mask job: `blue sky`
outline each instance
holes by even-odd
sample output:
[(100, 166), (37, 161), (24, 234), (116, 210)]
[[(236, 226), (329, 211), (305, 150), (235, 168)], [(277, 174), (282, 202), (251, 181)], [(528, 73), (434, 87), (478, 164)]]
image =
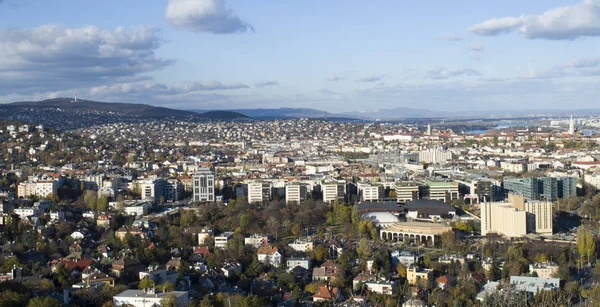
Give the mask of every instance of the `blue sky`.
[(145, 0), (0, 0), (0, 102), (70, 96), (75, 92), (84, 99), (144, 103), (184, 109), (206, 109), (308, 107), (334, 112), (356, 111), (400, 107), (409, 107), (440, 110), (483, 110), (597, 107), (600, 56), (597, 52), (600, 38), (600, 0), (559, 1), (341, 1)]

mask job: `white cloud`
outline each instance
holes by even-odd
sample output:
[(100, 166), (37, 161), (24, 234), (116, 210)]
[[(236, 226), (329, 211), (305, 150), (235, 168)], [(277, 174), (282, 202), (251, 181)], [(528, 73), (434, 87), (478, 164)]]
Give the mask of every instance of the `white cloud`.
[(382, 75), (375, 75), (371, 76), (367, 76), (361, 77), (356, 80), (358, 82), (375, 82), (380, 81), (382, 80), (384, 76)]
[(345, 80), (348, 78), (337, 76), (333, 75), (335, 76), (331, 76), (327, 78), (326, 77), (326, 81), (333, 82), (342, 81), (340, 80)]
[(79, 28), (70, 28), (50, 24), (31, 29), (14, 29), (0, 30), (0, 90), (0, 94), (8, 92), (25, 93), (62, 90), (67, 86), (73, 88), (144, 79), (140, 74), (158, 70), (170, 65), (174, 61), (156, 56), (154, 51), (161, 45), (162, 41), (158, 31), (150, 27), (127, 28), (118, 28), (114, 30), (101, 29), (94, 26), (87, 26)]
[(519, 78), (530, 79), (548, 79), (552, 78), (575, 77), (596, 76), (600, 76), (600, 58), (588, 58), (584, 59), (579, 59), (571, 61), (565, 64), (556, 66), (548, 69), (533, 69), (520, 75)]
[(574, 39), (589, 36), (600, 36), (600, 0), (584, 0), (583, 2), (574, 5), (555, 8), (544, 12), (538, 15), (524, 15), (520, 17), (514, 17), (494, 18), (468, 28), (468, 30), (476, 34), (488, 36), (492, 36), (511, 32), (518, 29), (521, 34), (526, 38), (531, 39), (547, 39), (551, 40)]
[(472, 43), (466, 46), (469, 51), (478, 52), (483, 52), (485, 49), (485, 44), (481, 43)]
[(208, 32), (216, 34), (222, 34), (242, 32), (253, 30), (252, 26), (238, 17), (232, 9), (228, 8), (226, 0), (168, 0), (168, 5), (165, 13), (165, 17), (169, 23), (177, 27), (184, 28), (196, 32)]
[(278, 86), (279, 84), (279, 82), (275, 80), (272, 80), (268, 81), (263, 81), (255, 83), (254, 86), (258, 88), (273, 86)]
[(106, 96), (122, 94), (143, 94), (144, 96), (163, 95), (178, 95), (201, 91), (206, 91), (225, 90), (249, 88), (248, 85), (241, 83), (222, 83), (217, 81), (203, 82), (188, 82), (176, 85), (167, 85), (151, 81), (144, 81), (140, 82), (135, 82), (121, 83), (94, 87), (89, 90), (89, 94), (93, 96)]
[(434, 79), (444, 79), (463, 76), (481, 76), (482, 74), (478, 71), (474, 69), (469, 68), (455, 69), (447, 69), (443, 67), (437, 67), (427, 71), (428, 77)]

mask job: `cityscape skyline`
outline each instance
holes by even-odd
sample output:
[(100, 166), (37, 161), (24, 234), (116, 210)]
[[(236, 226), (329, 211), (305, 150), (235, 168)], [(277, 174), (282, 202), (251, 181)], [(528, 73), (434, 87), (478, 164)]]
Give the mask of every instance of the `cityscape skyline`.
[(594, 55), (594, 44), (600, 34), (600, 2), (595, 0), (524, 3), (511, 1), (495, 4), (467, 1), (459, 3), (397, 3), (389, 0), (369, 7), (357, 1), (338, 3), (287, 2), (283, 3), (206, 0), (201, 1), (175, 0), (144, 3), (144, 10), (136, 10), (141, 1), (88, 3), (73, 1), (49, 2), (0, 0), (0, 79), (0, 103), (72, 96), (76, 91), (82, 99), (150, 104), (180, 109), (220, 109), (306, 107), (336, 113), (402, 107), (424, 109), (464, 111), (468, 110), (593, 108), (597, 91), (594, 83), (600, 72), (600, 59)]

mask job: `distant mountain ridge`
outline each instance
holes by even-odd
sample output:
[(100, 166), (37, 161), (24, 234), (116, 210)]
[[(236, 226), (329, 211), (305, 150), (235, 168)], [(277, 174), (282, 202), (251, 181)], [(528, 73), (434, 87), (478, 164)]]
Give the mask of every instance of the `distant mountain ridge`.
[[(236, 112), (253, 118), (264, 119), (307, 118), (328, 118), (351, 119), (365, 119), (363, 120), (388, 119), (417, 118), (443, 116), (448, 114), (421, 109), (417, 109), (402, 107), (391, 109), (386, 109), (348, 112), (336, 113), (331, 113), (315, 109), (307, 108), (289, 108), (267, 109), (260, 108), (254, 109), (232, 109), (228, 111)], [(191, 109), (190, 111), (201, 113), (207, 112), (207, 110), (197, 109)]]
[[(286, 108), (270, 109), (259, 108), (255, 109), (231, 109), (227, 110), (245, 115), (249, 117), (260, 119), (279, 118), (323, 118), (331, 116), (341, 116), (338, 114), (334, 114), (314, 109), (306, 108)], [(201, 114), (209, 111), (210, 110), (198, 109), (191, 109), (186, 111), (196, 112)]]
[(52, 108), (64, 110), (90, 110), (106, 112), (112, 112), (129, 115), (136, 117), (150, 117), (155, 118), (178, 117), (183, 117), (198, 118), (220, 120), (247, 119), (248, 116), (235, 112), (223, 110), (199, 113), (190, 111), (160, 107), (145, 104), (129, 103), (105, 102), (78, 99), (76, 103), (73, 98), (56, 98), (39, 101), (24, 101), (16, 102), (4, 105), (10, 107), (24, 107), (47, 108)]

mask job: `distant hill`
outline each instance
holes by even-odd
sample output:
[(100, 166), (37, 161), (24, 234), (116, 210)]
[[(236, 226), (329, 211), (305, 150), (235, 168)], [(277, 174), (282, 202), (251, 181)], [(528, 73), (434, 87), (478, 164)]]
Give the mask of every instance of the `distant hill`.
[(246, 115), (230, 111), (217, 111), (203, 112), (200, 114), (197, 112), (160, 107), (144, 104), (102, 102), (87, 100), (78, 100), (75, 103), (72, 98), (57, 98), (40, 101), (24, 101), (7, 104), (6, 106), (19, 107), (54, 108), (64, 111), (75, 110), (81, 110), (107, 112), (111, 112), (138, 117), (164, 118), (167, 117), (189, 117), (205, 119), (220, 120), (249, 119)]
[(250, 117), (240, 113), (231, 111), (222, 110), (218, 110), (216, 111), (209, 111), (202, 113), (199, 114), (200, 117), (208, 119), (228, 120), (245, 119), (250, 119)]
[[(333, 117), (340, 117), (340, 115), (314, 109), (304, 108), (289, 108), (269, 109), (265, 109), (260, 108), (256, 109), (236, 109), (226, 110), (229, 111), (235, 112), (257, 119), (274, 119), (297, 118), (324, 118), (332, 116)], [(209, 110), (191, 109), (190, 111), (200, 113), (204, 113)]]
[(70, 98), (57, 98), (40, 101), (29, 101), (15, 102), (8, 105), (13, 106), (47, 108), (59, 108), (62, 110), (91, 110), (122, 113), (128, 114), (139, 117), (156, 117), (160, 118), (167, 117), (181, 117), (198, 116), (195, 113), (187, 111), (153, 106), (145, 104), (116, 103), (102, 102), (86, 100), (78, 100), (75, 102)]

